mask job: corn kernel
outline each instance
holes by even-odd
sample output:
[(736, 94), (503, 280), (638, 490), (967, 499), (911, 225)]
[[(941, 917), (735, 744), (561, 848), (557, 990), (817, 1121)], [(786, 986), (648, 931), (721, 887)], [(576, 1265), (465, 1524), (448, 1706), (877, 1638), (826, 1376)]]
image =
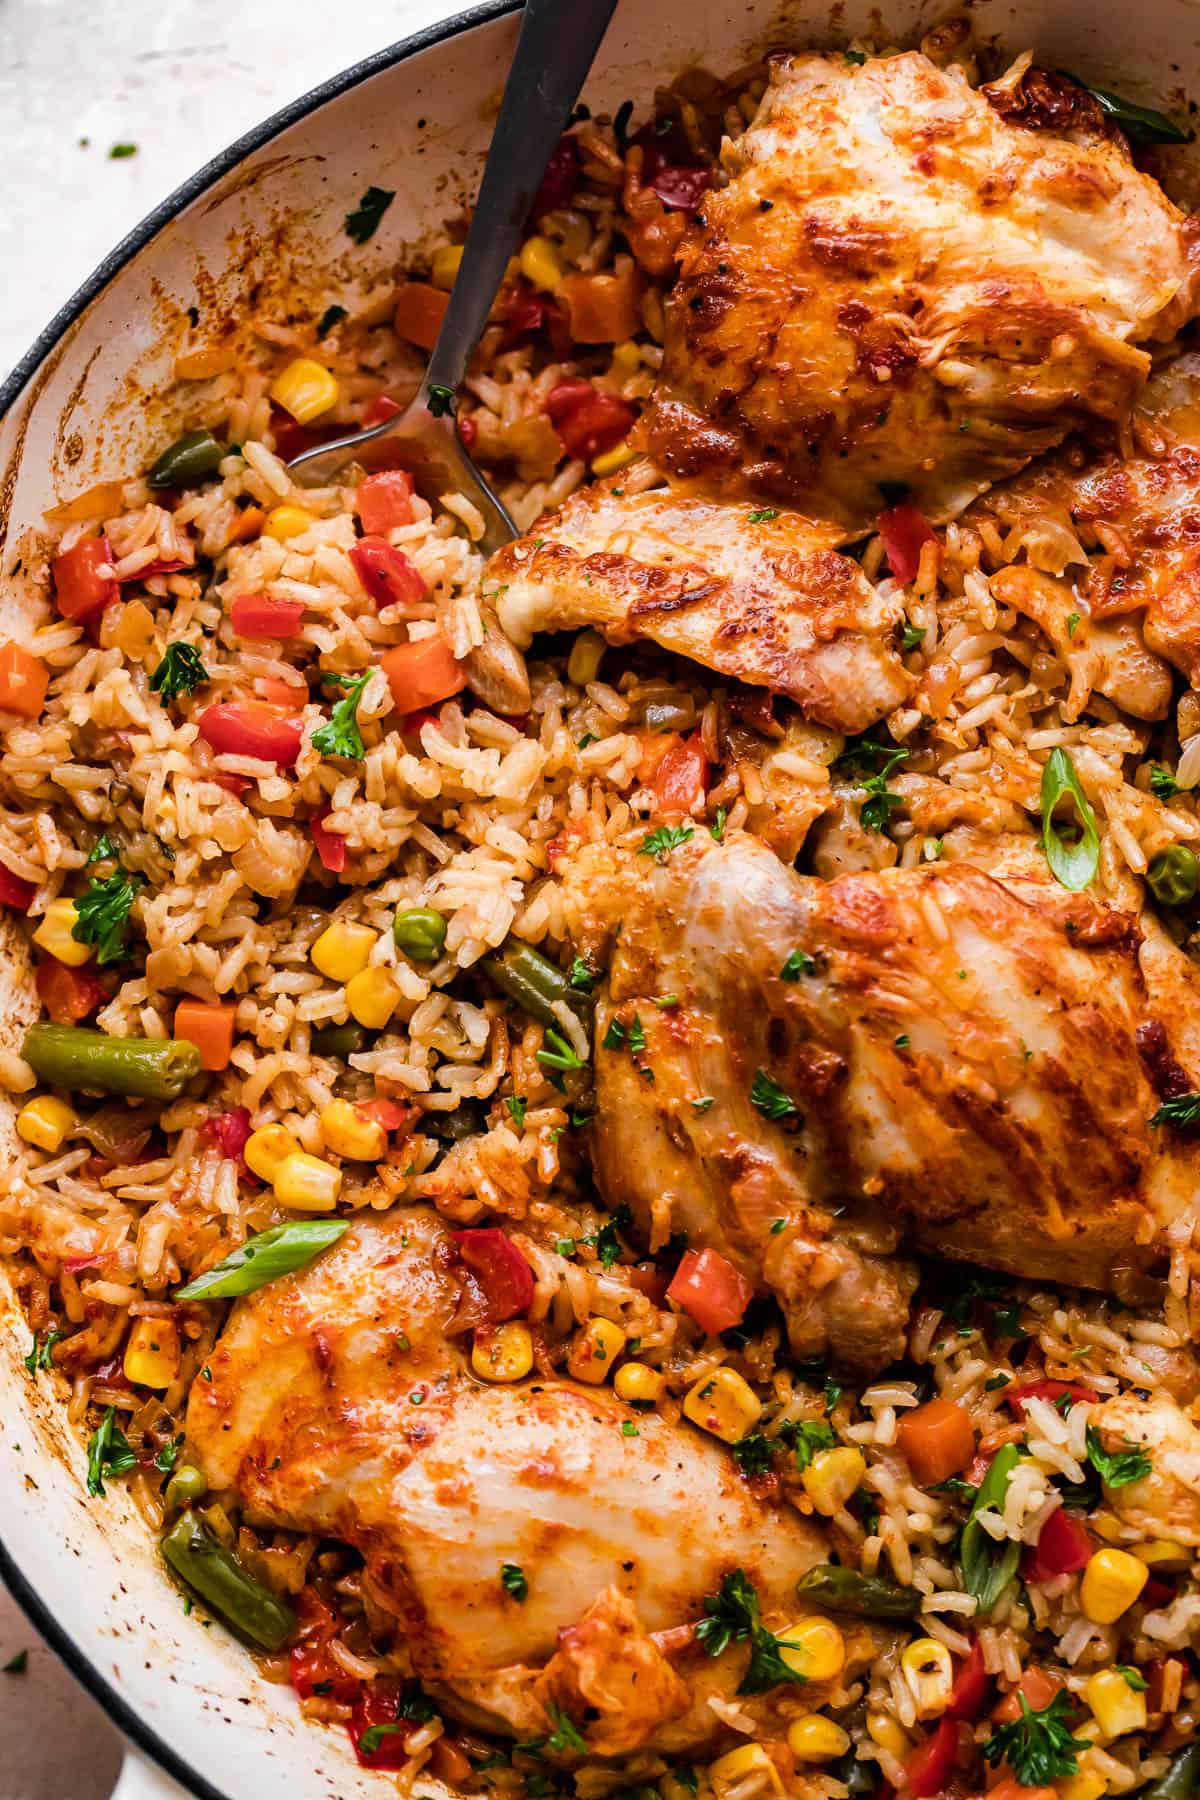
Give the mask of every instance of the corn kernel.
[(610, 380), (623, 384), (640, 370), (642, 363), (640, 346), (634, 340), (625, 340), (614, 347), (609, 373)]
[(446, 244), (439, 247), (435, 252), (432, 259), (431, 275), (432, 285), (447, 292), (453, 288), (464, 253), (464, 246), (460, 245)]
[(266, 515), (263, 524), (263, 533), (279, 541), (284, 541), (306, 532), (315, 521), (315, 516), (303, 508), (293, 505), (281, 505), (271, 509)]
[(1118, 1549), (1105, 1548), (1092, 1555), (1084, 1571), (1080, 1594), (1081, 1609), (1090, 1621), (1101, 1624), (1112, 1624), (1136, 1601), (1149, 1576), (1148, 1567), (1129, 1553)]
[(302, 357), (293, 360), (277, 376), (270, 389), (270, 397), (302, 425), (310, 423), (335, 406), (339, 398), (338, 384), (331, 372), (311, 358)]
[(949, 1651), (944, 1644), (928, 1637), (915, 1640), (906, 1646), (901, 1656), (901, 1665), (905, 1680), (916, 1704), (917, 1716), (922, 1719), (940, 1716), (949, 1703), (954, 1680), (953, 1664)]
[(472, 1366), (476, 1374), (489, 1382), (514, 1382), (529, 1374), (533, 1364), (533, 1350), (531, 1334), (523, 1322), (513, 1321), (500, 1326), (490, 1333), (476, 1332), (472, 1350)]
[(519, 265), (521, 273), (537, 288), (552, 292), (558, 288), (563, 278), (563, 270), (557, 249), (551, 240), (543, 236), (533, 236), (525, 242), (519, 253)]
[(821, 1616), (813, 1616), (802, 1620), (778, 1633), (780, 1657), (789, 1668), (809, 1682), (830, 1681), (841, 1672), (845, 1662), (845, 1645), (842, 1632), (834, 1622)]
[(366, 967), (344, 984), (347, 1004), (355, 1021), (368, 1029), (381, 1030), (386, 1026), (393, 1014), (401, 996), (400, 990), (389, 970), (382, 966)]
[(747, 1744), (725, 1754), (710, 1764), (708, 1772), (711, 1781), (718, 1786), (732, 1785), (752, 1775), (764, 1774), (770, 1777), (773, 1789), (777, 1792), (782, 1792), (782, 1786), (776, 1766), (763, 1747), (757, 1744)]
[(325, 1105), (320, 1114), (320, 1124), (325, 1148), (347, 1159), (361, 1161), (377, 1161), (385, 1154), (388, 1136), (380, 1124), (361, 1115), (350, 1101), (336, 1099)]
[(856, 1448), (839, 1447), (819, 1452), (801, 1476), (802, 1483), (816, 1510), (824, 1516), (832, 1516), (842, 1509), (861, 1483), (866, 1471), (865, 1460)]
[(330, 1211), (335, 1207), (342, 1185), (342, 1172), (323, 1159), (302, 1151), (295, 1151), (278, 1163), (272, 1183), (276, 1199), (282, 1205), (292, 1210), (311, 1211)]
[(818, 1763), (837, 1759), (847, 1753), (851, 1745), (849, 1734), (832, 1720), (818, 1714), (811, 1714), (794, 1721), (788, 1728), (787, 1743), (794, 1758), (800, 1763)]
[(281, 1124), (275, 1123), (259, 1128), (250, 1135), (243, 1150), (243, 1158), (248, 1168), (263, 1181), (273, 1184), (278, 1168), (285, 1159), (299, 1150), (299, 1145), (290, 1132)]
[(654, 1403), (660, 1398), (665, 1388), (665, 1379), (660, 1372), (645, 1363), (634, 1361), (623, 1364), (614, 1377), (614, 1388), (618, 1398), (630, 1403)]
[(905, 1757), (909, 1748), (908, 1737), (897, 1721), (888, 1714), (875, 1712), (868, 1713), (866, 1722), (868, 1734), (878, 1747), (899, 1758)]
[(601, 1317), (593, 1317), (576, 1337), (567, 1362), (568, 1373), (577, 1380), (590, 1384), (600, 1384), (605, 1380), (626, 1342), (626, 1334), (614, 1323)]
[(1113, 1667), (1096, 1672), (1085, 1684), (1084, 1693), (1101, 1733), (1108, 1740), (1145, 1729), (1147, 1722), (1147, 1706), (1144, 1692), (1134, 1690), (1123, 1675)]
[(669, 1771), (659, 1778), (657, 1785), (663, 1800), (693, 1800), (691, 1789), (687, 1782), (681, 1780), (673, 1772)]
[(612, 449), (597, 456), (591, 461), (591, 471), (595, 476), (604, 477), (615, 473), (635, 460), (637, 453), (625, 440)]
[(345, 983), (366, 969), (372, 951), (377, 941), (377, 934), (368, 927), (335, 920), (314, 942), (310, 951), (311, 961), (320, 972), (336, 982)]
[(75, 901), (60, 897), (50, 903), (42, 920), (33, 934), (33, 941), (60, 962), (73, 967), (81, 967), (93, 958), (93, 948), (72, 937), (73, 929), (79, 918)]
[(568, 679), (577, 686), (583, 687), (595, 680), (607, 645), (603, 637), (588, 628), (576, 636), (569, 655), (567, 669)]
[(1165, 1572), (1185, 1569), (1191, 1563), (1191, 1552), (1188, 1547), (1174, 1540), (1164, 1539), (1154, 1539), (1130, 1547), (1131, 1553), (1148, 1566)]
[(57, 1152), (78, 1123), (77, 1115), (68, 1104), (55, 1096), (43, 1095), (28, 1103), (17, 1115), (16, 1128), (20, 1137), (35, 1148), (48, 1152)]
[(144, 1317), (134, 1320), (123, 1357), (123, 1373), (132, 1384), (159, 1390), (167, 1389), (177, 1377), (180, 1366), (180, 1349), (177, 1328), (171, 1319), (164, 1317)]
[(1078, 1759), (1078, 1769), (1075, 1775), (1061, 1779), (1055, 1784), (1060, 1800), (1096, 1800), (1108, 1790), (1108, 1779), (1097, 1769), (1089, 1751), (1084, 1750)]
[(733, 1370), (722, 1367), (695, 1384), (684, 1399), (683, 1412), (694, 1424), (729, 1443), (735, 1442), (748, 1433), (761, 1415), (762, 1405), (745, 1380)]

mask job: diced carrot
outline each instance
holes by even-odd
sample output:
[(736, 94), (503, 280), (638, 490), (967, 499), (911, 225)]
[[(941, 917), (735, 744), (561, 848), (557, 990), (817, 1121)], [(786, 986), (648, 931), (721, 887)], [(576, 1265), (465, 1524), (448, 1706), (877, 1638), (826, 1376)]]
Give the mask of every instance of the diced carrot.
[(209, 1071), (220, 1071), (228, 1066), (232, 1050), (236, 1007), (234, 1003), (207, 1003), (188, 999), (178, 1003), (175, 1015), (175, 1037), (192, 1043), (200, 1052), (202, 1067)]
[(1018, 1782), (1014, 1775), (1008, 1774), (988, 1789), (988, 1800), (1058, 1800), (1058, 1791), (1052, 1786), (1026, 1786)]
[(255, 538), (260, 535), (265, 521), (265, 511), (260, 507), (251, 504), (242, 510), (231, 531), (231, 541), (244, 542)]
[(397, 288), (393, 324), (398, 336), (428, 351), (433, 350), (449, 300), (449, 294), (425, 282), (404, 282)]
[(1048, 1706), (1063, 1685), (1039, 1667), (1034, 1666), (1024, 1670), (1016, 1689), (1004, 1696), (992, 1710), (991, 1717), (997, 1723), (1011, 1723), (1022, 1715), (1018, 1697), (1022, 1694), (1032, 1710), (1039, 1711)]
[(974, 1454), (975, 1436), (969, 1413), (960, 1405), (939, 1397), (906, 1414), (897, 1428), (897, 1442), (918, 1480), (926, 1485), (934, 1485), (951, 1477), (965, 1467)]
[(447, 641), (439, 634), (394, 647), (381, 658), (381, 665), (388, 680), (396, 708), (405, 713), (435, 704), (462, 690), (467, 685), (463, 666), (454, 656)]
[(630, 258), (627, 266), (616, 272), (568, 275), (562, 282), (560, 292), (567, 309), (571, 337), (576, 343), (622, 343), (635, 335), (641, 324), (639, 306), (643, 284), (639, 270)]
[(30, 719), (40, 717), (49, 680), (49, 672), (44, 663), (13, 641), (5, 641), (0, 647), (0, 710), (13, 712)]

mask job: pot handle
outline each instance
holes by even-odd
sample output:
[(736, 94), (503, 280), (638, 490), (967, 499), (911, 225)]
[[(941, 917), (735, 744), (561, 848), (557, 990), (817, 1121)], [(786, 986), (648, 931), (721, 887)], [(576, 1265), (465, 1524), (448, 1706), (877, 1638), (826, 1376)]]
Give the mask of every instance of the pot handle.
[(186, 1792), (168, 1776), (131, 1747), (127, 1746), (116, 1786), (111, 1793), (110, 1800), (187, 1800)]

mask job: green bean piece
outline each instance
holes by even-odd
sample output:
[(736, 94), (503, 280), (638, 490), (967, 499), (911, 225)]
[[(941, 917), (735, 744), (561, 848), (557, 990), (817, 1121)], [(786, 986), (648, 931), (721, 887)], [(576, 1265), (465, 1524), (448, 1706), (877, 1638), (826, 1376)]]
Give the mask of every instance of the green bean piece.
[(1192, 850), (1183, 844), (1175, 844), (1160, 852), (1151, 860), (1147, 872), (1147, 882), (1155, 898), (1162, 904), (1170, 906), (1183, 905), (1194, 898), (1200, 885), (1200, 860)]
[(323, 1028), (313, 1032), (310, 1041), (313, 1052), (319, 1055), (343, 1060), (366, 1049), (369, 1040), (366, 1030), (356, 1022), (343, 1025)]
[(100, 1031), (67, 1025), (39, 1023), (29, 1029), (21, 1052), (39, 1078), (48, 1085), (72, 1092), (89, 1091), (164, 1101), (177, 1099), (189, 1082), (202, 1071), (199, 1049), (187, 1041), (111, 1037)]
[(447, 929), (445, 918), (431, 908), (410, 908), (396, 913), (393, 924), (393, 936), (396, 947), (413, 961), (419, 963), (431, 963), (437, 961), (445, 944)]
[(151, 488), (178, 489), (193, 486), (215, 475), (228, 450), (206, 430), (195, 430), (184, 434), (162, 453), (150, 471), (147, 482)]
[(165, 1492), (165, 1504), (169, 1510), (175, 1511), (203, 1498), (207, 1492), (208, 1486), (206, 1477), (197, 1466), (184, 1464), (175, 1470), (168, 1482)]
[(1200, 1743), (1191, 1743), (1175, 1752), (1166, 1771), (1154, 1781), (1136, 1790), (1137, 1800), (1193, 1800), (1200, 1791)]
[(498, 952), (484, 959), (479, 967), (498, 989), (521, 1006), (536, 1020), (547, 1027), (561, 1029), (561, 1020), (554, 1009), (556, 1003), (565, 1003), (578, 1013), (585, 996), (570, 987), (568, 978), (558, 967), (530, 945), (511, 938)]
[(191, 1588), (237, 1633), (269, 1651), (277, 1651), (295, 1630), (297, 1622), (292, 1608), (251, 1577), (233, 1554), (214, 1539), (191, 1509), (184, 1511), (161, 1540), (162, 1553), (173, 1571)]
[(797, 1596), (831, 1610), (846, 1612), (862, 1617), (887, 1618), (912, 1618), (919, 1612), (922, 1596), (915, 1588), (896, 1584), (880, 1577), (867, 1577), (853, 1570), (826, 1563), (811, 1570), (797, 1582)]

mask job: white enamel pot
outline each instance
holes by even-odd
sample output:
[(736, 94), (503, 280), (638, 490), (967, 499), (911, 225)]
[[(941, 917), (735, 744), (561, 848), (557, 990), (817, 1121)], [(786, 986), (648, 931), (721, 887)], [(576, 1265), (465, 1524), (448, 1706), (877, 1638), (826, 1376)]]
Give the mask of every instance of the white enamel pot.
[[(288, 294), (318, 306), (383, 290), (406, 250), (436, 232), (474, 190), (488, 135), (489, 107), (501, 86), (516, 33), (515, 0), (491, 0), (367, 60), (277, 115), (198, 173), (120, 246), (47, 329), (0, 393), (0, 636), (10, 636), (15, 617), (40, 613), (46, 598), (21, 571), (24, 534), (43, 529), (43, 511), (98, 481), (144, 465), (178, 417), (160, 399), (194, 307), (205, 330), (250, 307), (267, 313)], [(127, 1762), (117, 1793), (125, 1800), (187, 1792), (208, 1800), (347, 1800), (393, 1792), (389, 1780), (358, 1769), (344, 1734), (304, 1724), (290, 1690), (264, 1683), (247, 1653), (218, 1629), (201, 1629), (163, 1574), (148, 1530), (113, 1482), (104, 1501), (85, 1498), (83, 1452), (45, 1375), (33, 1382), (21, 1364), (29, 1339), (4, 1275), (0, 1275), (0, 1572), (30, 1617), (139, 1751)], [(832, 9), (820, 0), (623, 0), (586, 93), (594, 109), (650, 100), (655, 84), (691, 62), (728, 72), (769, 44), (842, 41), (879, 23), (869, 0), (847, 0)], [(1200, 93), (1200, 7), (1195, 0), (976, 0), (975, 25), (1014, 52), (1031, 44), (1043, 61), (1183, 116), (1187, 92)], [(27, 956), (8, 923), (0, 924), (0, 1045), (15, 1047), (36, 1011)], [(342, 228), (343, 217), (371, 183), (397, 191), (379, 232), (363, 250), (352, 250)], [(901, 42), (944, 15), (943, 5), (894, 0), (885, 27)], [(1171, 152), (1181, 179), (1190, 184), (1189, 151)], [(11, 1123), (0, 1119), (4, 1157), (13, 1156)]]

